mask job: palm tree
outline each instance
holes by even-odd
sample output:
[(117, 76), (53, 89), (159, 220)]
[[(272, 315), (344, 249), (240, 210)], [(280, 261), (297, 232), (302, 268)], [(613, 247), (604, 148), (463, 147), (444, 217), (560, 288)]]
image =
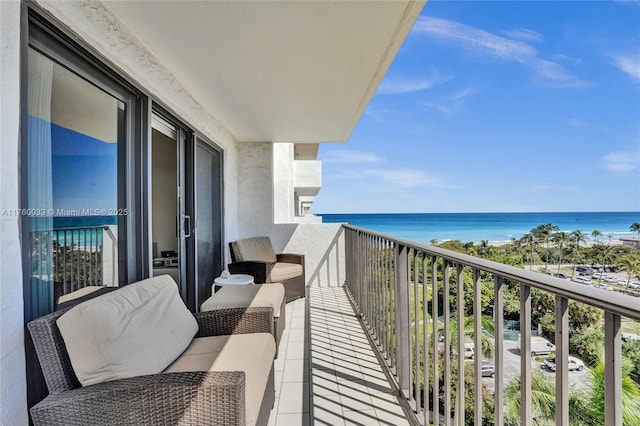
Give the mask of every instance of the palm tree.
[(560, 273), (563, 257), (563, 251), (566, 246), (570, 240), (569, 235), (565, 232), (558, 232), (552, 235), (552, 239), (556, 246), (559, 250), (559, 254), (558, 273)]
[(636, 233), (638, 238), (640, 238), (640, 222), (635, 222), (631, 224), (629, 230)]
[[(590, 420), (587, 424), (594, 425), (600, 425), (605, 424), (604, 420), (604, 396), (605, 370), (604, 361), (600, 360), (590, 371), (592, 378), (592, 386), (587, 395), (587, 404), (583, 407), (588, 411), (583, 414)], [(622, 380), (621, 384), (622, 392), (622, 425), (640, 425), (640, 390), (639, 385), (632, 380), (629, 374), (629, 367), (628, 363), (623, 363)]]
[(535, 235), (537, 239), (545, 243), (546, 250), (545, 263), (545, 270), (548, 268), (550, 249), (549, 245), (551, 240), (551, 237), (553, 233), (559, 230), (559, 226), (549, 223), (538, 226), (530, 231)]
[[(594, 426), (604, 424), (604, 363), (600, 360), (590, 371), (592, 378), (592, 386), (585, 388), (581, 392), (569, 391), (569, 425), (582, 426)], [(531, 377), (531, 393), (532, 415), (535, 416), (536, 424), (552, 424), (555, 416), (555, 384), (540, 372), (533, 371)], [(622, 387), (622, 409), (623, 425), (640, 425), (640, 386), (632, 380), (630, 376), (623, 370)], [(516, 376), (505, 388), (505, 420), (515, 424), (519, 424), (520, 414), (520, 377)]]
[(594, 238), (596, 243), (598, 242), (600, 237), (602, 236), (602, 232), (596, 229), (594, 230), (593, 230), (591, 234)]
[(627, 254), (617, 259), (617, 262), (621, 270), (626, 271), (628, 275), (628, 279), (627, 281), (625, 290), (628, 291), (630, 283), (632, 277), (640, 276), (640, 256), (633, 254)]
[(601, 270), (599, 280), (600, 284), (602, 282), (604, 266), (608, 264), (614, 259), (613, 247), (601, 244), (595, 244), (591, 249), (591, 253), (595, 264), (599, 264), (601, 266)]
[(492, 247), (490, 244), (488, 240), (481, 240), (477, 245), (477, 251), (480, 256), (483, 257), (490, 255), (492, 251)]
[(534, 262), (535, 256), (535, 251), (534, 253), (535, 245), (535, 239), (532, 233), (527, 233), (520, 239), (521, 243), (525, 246), (528, 246), (530, 249), (530, 255), (529, 259), (530, 265), (530, 270), (531, 270)]
[(573, 266), (572, 279), (575, 274), (577, 260), (581, 254), (581, 243), (586, 242), (586, 235), (580, 230), (575, 230), (571, 232), (570, 236), (575, 245), (572, 252), (572, 257), (574, 265)]

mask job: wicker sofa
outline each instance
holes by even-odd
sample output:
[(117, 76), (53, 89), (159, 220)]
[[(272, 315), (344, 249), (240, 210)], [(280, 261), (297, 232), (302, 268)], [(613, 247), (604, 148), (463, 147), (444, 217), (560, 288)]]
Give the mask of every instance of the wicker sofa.
[(227, 267), (232, 274), (245, 274), (252, 275), (256, 284), (281, 282), (285, 288), (285, 299), (287, 303), (294, 300), (305, 296), (306, 285), (305, 270), (305, 259), (303, 254), (283, 253), (276, 255), (269, 237), (263, 236), (242, 239), (229, 243), (230, 253), (232, 262)]
[(37, 319), (28, 324), (49, 392), (48, 396), (30, 409), (33, 423), (39, 425), (266, 425), (275, 400), (273, 361), (275, 350), (272, 308), (234, 308), (210, 311), (194, 314), (190, 313), (179, 298), (176, 284), (168, 275), (142, 281)]

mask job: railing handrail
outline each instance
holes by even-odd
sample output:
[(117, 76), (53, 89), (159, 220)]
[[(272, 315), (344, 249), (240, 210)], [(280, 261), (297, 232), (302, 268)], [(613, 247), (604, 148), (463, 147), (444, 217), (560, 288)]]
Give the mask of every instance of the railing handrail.
[(497, 262), (484, 259), (400, 238), (347, 224), (342, 224), (345, 228), (383, 238), (397, 244), (420, 250), (430, 255), (438, 256), (454, 263), (459, 263), (523, 284), (593, 306), (609, 312), (640, 321), (640, 298), (596, 288), (592, 286), (576, 283), (572, 281), (514, 267)]

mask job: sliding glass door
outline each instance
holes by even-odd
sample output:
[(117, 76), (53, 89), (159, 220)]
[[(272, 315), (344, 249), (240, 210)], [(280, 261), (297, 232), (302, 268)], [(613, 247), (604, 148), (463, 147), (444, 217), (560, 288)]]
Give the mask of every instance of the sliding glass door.
[(222, 203), (222, 153), (200, 139), (196, 137), (195, 158), (195, 208), (196, 270), (196, 306), (200, 306), (211, 294), (211, 286), (215, 278), (219, 276), (224, 268), (223, 264)]
[(219, 276), (223, 268), (222, 201), (222, 153), (200, 138), (196, 138), (193, 132), (169, 114), (159, 109), (154, 113), (152, 121), (150, 186), (151, 226), (150, 243), (152, 263), (151, 276), (169, 274), (178, 284), (182, 298), (191, 310), (196, 311), (204, 300), (211, 295), (211, 286), (215, 277)]
[[(143, 105), (145, 101), (135, 89), (116, 78), (90, 55), (79, 51), (59, 30), (30, 11), (25, 83), (26, 114), (22, 118), (24, 131), (22, 144), (21, 209), (15, 213), (22, 217), (25, 322), (52, 312), (64, 299), (83, 295), (88, 288), (115, 287), (143, 278), (146, 271), (139, 255), (144, 245), (141, 224), (146, 213), (135, 200), (140, 198), (142, 152)], [(26, 354), (29, 404), (36, 402), (46, 394), (31, 343), (26, 339)]]

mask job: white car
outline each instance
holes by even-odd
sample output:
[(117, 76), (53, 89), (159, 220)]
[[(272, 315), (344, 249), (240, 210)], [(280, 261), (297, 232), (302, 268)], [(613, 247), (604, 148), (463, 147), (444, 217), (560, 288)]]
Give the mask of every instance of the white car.
[[(579, 359), (572, 356), (568, 356), (568, 370), (570, 371), (574, 370), (581, 371), (584, 369), (584, 362)], [(544, 364), (548, 369), (552, 371), (556, 371), (556, 366), (555, 357), (554, 357), (544, 359)]]
[(598, 283), (600, 284), (595, 284), (594, 287), (602, 289), (609, 291), (613, 291), (613, 288), (611, 286), (604, 284)]

